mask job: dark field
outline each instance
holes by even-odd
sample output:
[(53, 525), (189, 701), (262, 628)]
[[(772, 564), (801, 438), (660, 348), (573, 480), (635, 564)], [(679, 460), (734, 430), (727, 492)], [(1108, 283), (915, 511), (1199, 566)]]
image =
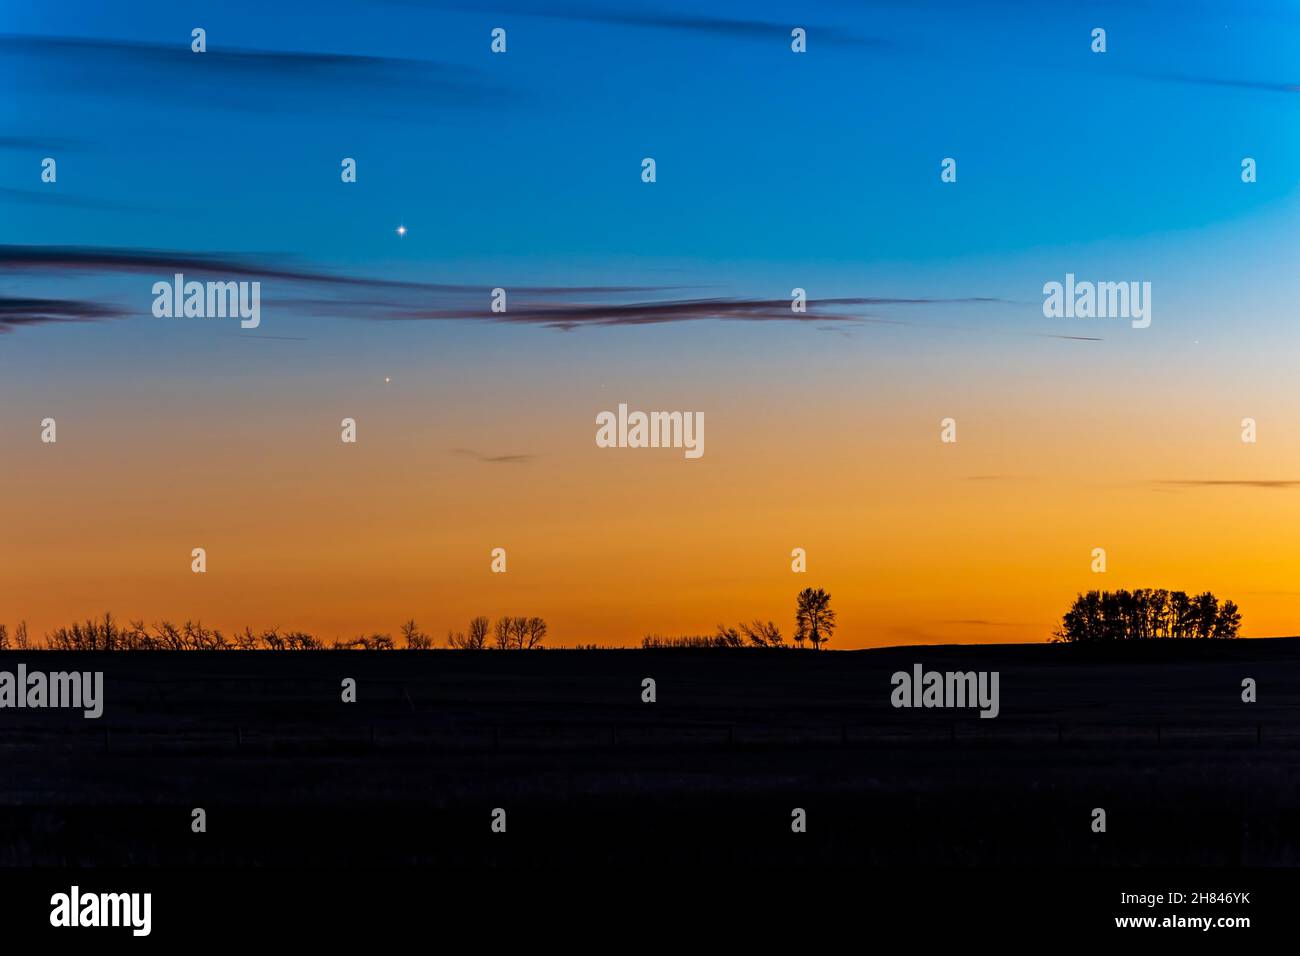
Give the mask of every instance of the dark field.
[[(1300, 638), (1091, 648), (1058, 645), (902, 648), (855, 652), (655, 651), (0, 654), (0, 670), (104, 670), (106, 703), (99, 721), (56, 711), (0, 710), (0, 866), (270, 865), (699, 864), (1290, 866), (1300, 858)], [(933, 670), (1000, 670), (1001, 715), (981, 721), (975, 711), (893, 709), (889, 676), (918, 662)], [(357, 678), (359, 702), (341, 703), (340, 680)], [(1244, 677), (1258, 681), (1258, 704), (1240, 701)], [(643, 677), (657, 680), (657, 703), (640, 702)], [(807, 810), (808, 833), (790, 832), (794, 807)], [(207, 810), (208, 832), (191, 833), (193, 807)], [(1107, 810), (1107, 833), (1090, 831), (1092, 808)], [(507, 833), (489, 830), (494, 807), (507, 810)]]

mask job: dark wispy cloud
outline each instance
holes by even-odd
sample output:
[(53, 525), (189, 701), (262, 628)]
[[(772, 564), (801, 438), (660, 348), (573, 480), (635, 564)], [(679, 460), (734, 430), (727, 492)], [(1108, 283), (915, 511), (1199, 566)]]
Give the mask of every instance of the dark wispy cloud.
[(94, 94), (194, 103), (260, 112), (361, 109), (371, 114), (391, 106), (390, 117), (407, 119), (443, 107), (474, 108), (505, 100), (505, 91), (477, 70), (455, 64), (382, 56), (229, 48), (220, 34), (209, 33), (207, 53), (192, 53), (188, 34), (183, 34), (172, 44), (56, 36), (0, 35), (0, 57), (17, 61), (26, 76), (39, 79), (42, 87)]
[(0, 334), (10, 333), (20, 328), (43, 325), (94, 322), (124, 317), (126, 313), (114, 307), (93, 302), (69, 299), (22, 298), (5, 296), (0, 298)]
[[(297, 315), (397, 322), (440, 321), (474, 321), (570, 331), (587, 327), (625, 327), (701, 321), (778, 322), (812, 323), (819, 328), (879, 324), (971, 333), (1025, 334), (1064, 338), (1084, 337), (942, 325), (883, 316), (877, 312), (921, 307), (962, 308), (1016, 305), (996, 297), (929, 297), (867, 296), (808, 299), (805, 312), (793, 312), (789, 298), (752, 298), (732, 296), (682, 296), (683, 287), (626, 285), (508, 286), (508, 310), (492, 312), (489, 290), (483, 285), (417, 282), (359, 276), (305, 267), (275, 257), (126, 248), (0, 245), (0, 274), (7, 272), (39, 278), (51, 274), (61, 287), (73, 280), (91, 281), (96, 275), (141, 274), (168, 281), (177, 272), (189, 278), (210, 277), (274, 282), (275, 289), (263, 289), (265, 303)], [(139, 314), (146, 310), (143, 300), (127, 311)]]
[(488, 455), (469, 448), (457, 448), (451, 450), (451, 453), (463, 457), (468, 457), (483, 463), (496, 464), (527, 464), (533, 462), (537, 456), (530, 454), (520, 454)]
[[(750, 322), (778, 321), (783, 322), (874, 321), (857, 310), (881, 306), (989, 303), (997, 300), (982, 298), (924, 298), (860, 297), (808, 299), (806, 313), (793, 313), (789, 298), (770, 299), (726, 297), (712, 297), (606, 303), (559, 302), (512, 304), (506, 313), (485, 313), (484, 317), (503, 324), (535, 325), (567, 331), (583, 327), (651, 325), (706, 320), (736, 320)], [(401, 320), (444, 320), (473, 317), (453, 307), (389, 312), (379, 318)]]

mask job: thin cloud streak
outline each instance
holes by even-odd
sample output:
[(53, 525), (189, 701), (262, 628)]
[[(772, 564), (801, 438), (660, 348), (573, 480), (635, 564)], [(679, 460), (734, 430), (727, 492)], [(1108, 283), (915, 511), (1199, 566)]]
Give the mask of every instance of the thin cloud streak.
[(1300, 479), (1293, 480), (1271, 479), (1181, 479), (1177, 480), (1163, 480), (1155, 482), (1156, 485), (1182, 487), (1236, 487), (1266, 489), (1280, 489), (1300, 487)]
[(533, 462), (537, 456), (532, 454), (486, 455), (469, 448), (451, 448), (451, 453), (464, 457), (468, 457), (483, 463), (494, 464), (527, 464)]
[[(816, 24), (803, 21), (784, 23), (746, 18), (714, 17), (668, 11), (609, 11), (580, 6), (535, 8), (513, 4), (494, 4), (489, 8), (495, 13), (570, 21), (708, 34), (732, 38), (789, 43), (791, 31), (797, 25), (807, 30), (810, 43), (881, 49), (893, 46), (892, 42), (881, 37), (854, 34), (834, 26)], [(403, 4), (451, 11), (481, 13), (485, 7), (457, 4), (408, 2)]]
[[(192, 253), (175, 251), (104, 247), (0, 245), (0, 270), (126, 273), (157, 273), (165, 275), (179, 271), (201, 275), (206, 274), (282, 280), (327, 286), (352, 286), (365, 288), (484, 295), (486, 286), (481, 285), (432, 283), (362, 277), (292, 267), (271, 262), (260, 263), (233, 253)], [(598, 295), (662, 291), (655, 287), (614, 285), (561, 287), (529, 286), (512, 287), (513, 291), (528, 294)]]
[(1222, 87), (1295, 94), (1300, 92), (1300, 84), (1249, 80), (1241, 80), (1228, 78), (1171, 73), (1161, 74), (1136, 72), (1128, 74), (1139, 78), (1156, 81), (1192, 85)]
[[(161, 97), (188, 102), (200, 97), (204, 104), (264, 113), (353, 108), (375, 114), (376, 102), (420, 107), (419, 114), (434, 106), (458, 109), (479, 108), (486, 104), (508, 105), (512, 100), (480, 71), (460, 65), (396, 57), (293, 51), (225, 48), (216, 36), (210, 36), (206, 53), (192, 53), (189, 35), (171, 44), (62, 36), (0, 35), (0, 57), (23, 61), (23, 72), (38, 76), (43, 86), (153, 101)], [(405, 109), (392, 118), (410, 120), (416, 113)]]
[(0, 203), (19, 203), (35, 205), (48, 205), (89, 210), (100, 210), (120, 212), (125, 211), (136, 212), (153, 211), (152, 207), (137, 204), (112, 202), (112, 201), (65, 195), (52, 188), (38, 189), (20, 189), (9, 187), (0, 187)]

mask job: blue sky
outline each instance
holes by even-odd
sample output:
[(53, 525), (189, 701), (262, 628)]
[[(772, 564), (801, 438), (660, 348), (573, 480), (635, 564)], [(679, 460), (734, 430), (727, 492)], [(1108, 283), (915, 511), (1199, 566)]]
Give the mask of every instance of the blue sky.
[[(19, 94), (0, 101), (0, 241), (11, 244), (235, 254), (332, 273), (478, 286), (648, 286), (656, 300), (704, 297), (787, 298), (796, 285), (816, 297), (996, 298), (996, 305), (877, 306), (857, 312), (892, 322), (825, 336), (798, 322), (747, 334), (711, 320), (633, 333), (594, 330), (580, 347), (558, 332), (441, 321), (433, 343), (423, 329), (385, 328), (304, 310), (278, 309), (260, 332), (310, 339), (343, 358), (425, 355), (431, 363), (461, 345), (509, 357), (583, 355), (617, 366), (694, 351), (706, 367), (734, 352), (860, 363), (887, 354), (955, 360), (973, 352), (1021, 352), (1028, 362), (1071, 363), (1070, 346), (1018, 335), (1062, 332), (1042, 325), (1041, 284), (1069, 272), (1155, 280), (1160, 314), (1150, 337), (1113, 354), (1121, 366), (1148, 346), (1173, 351), (1211, 340), (1231, 351), (1247, 329), (1294, 346), (1289, 311), (1300, 290), (1294, 276), (1300, 95), (1293, 88), (1300, 15), (1292, 4), (1165, 3), (1060, 5), (1019, 3), (713, 4), (706, 10), (601, 4), (323, 3), (304, 7), (250, 3), (10, 6), (3, 17), (0, 71)], [(14, 275), (11, 289), (114, 298), (134, 319), (106, 329), (27, 330), (13, 376), (77, 349), (165, 353), (137, 275)], [(59, 183), (39, 183), (39, 159), (58, 157)], [(789, 27), (809, 30), (809, 53), (789, 52)], [(223, 331), (202, 330), (210, 348), (240, 351)], [(489, 30), (507, 28), (509, 53), (490, 53)], [(188, 52), (192, 27), (207, 29), (208, 54)], [(1243, 155), (1259, 162), (1259, 183), (1239, 182)], [(340, 183), (339, 160), (357, 158), (359, 182)], [(639, 182), (642, 157), (657, 159), (658, 183)], [(939, 162), (957, 159), (958, 183), (940, 183)], [(1107, 29), (1107, 53), (1090, 52), (1090, 30)]]
[[(569, 281), (565, 273), (660, 282), (667, 269), (705, 272), (752, 294), (777, 262), (845, 291), (881, 266), (929, 272), (924, 282), (973, 281), (986, 257), (1030, 256), (1102, 241), (1177, 242), (1188, 233), (1257, 217), (1295, 193), (1297, 95), (1264, 88), (1294, 79), (1298, 12), (1280, 3), (1243, 16), (1233, 4), (1099, 4), (1067, 12), (1048, 4), (716, 4), (707, 16), (739, 25), (713, 28), (700, 12), (659, 13), (665, 27), (603, 20), (599, 5), (552, 18), (525, 15), (539, 5), (475, 12), (414, 2), (269, 7), (265, 4), (69, 4), (6, 10), (4, 64), (20, 94), (3, 105), (4, 127), (32, 144), (0, 152), (0, 173), (13, 188), (35, 189), (33, 153), (44, 139), (60, 157), (59, 194), (113, 208), (5, 203), (6, 241), (282, 252), (321, 262), (427, 276), (430, 269), (487, 282), (505, 268), (520, 281)], [(163, 62), (107, 48), (31, 48), (16, 35), (113, 40), (184, 48), (193, 25), (205, 26), (213, 55), (238, 50), (343, 54), (393, 59), (294, 76), (271, 61), (254, 67), (179, 58)], [(1261, 181), (1244, 191), (1235, 173), (1244, 154), (1260, 161)], [(787, 23), (810, 29), (809, 54), (789, 54)], [(338, 182), (338, 160), (356, 156), (361, 180), (347, 189)], [(509, 54), (490, 55), (487, 32), (497, 24), (509, 30)], [(659, 183), (640, 189), (639, 161), (649, 154), (659, 163)], [(939, 183), (938, 161), (958, 158), (957, 189)], [(1089, 52), (1089, 29), (1107, 27), (1108, 53)], [(1012, 297), (1017, 290), (1001, 284), (978, 292)], [(406, 242), (392, 242), (398, 221), (411, 228)]]

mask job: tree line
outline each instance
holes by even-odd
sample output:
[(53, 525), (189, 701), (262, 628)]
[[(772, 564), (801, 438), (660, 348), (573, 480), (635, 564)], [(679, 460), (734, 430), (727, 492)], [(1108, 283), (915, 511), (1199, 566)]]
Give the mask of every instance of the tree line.
[[(788, 647), (778, 625), (773, 622), (756, 619), (749, 623), (743, 622), (733, 628), (720, 623), (714, 634), (673, 636), (667, 637), (656, 634), (644, 636), (641, 647), (645, 649), (694, 649), (760, 647), (775, 648)], [(836, 626), (835, 612), (830, 606), (831, 595), (822, 589), (804, 588), (796, 597), (795, 627), (792, 636), (795, 647), (802, 647), (805, 642), (816, 651), (830, 641)]]
[(527, 650), (541, 648), (547, 636), (547, 625), (544, 619), (537, 617), (499, 617), (494, 624), (485, 615), (471, 619), (467, 632), (448, 633), (447, 644), (450, 648), (469, 651), (486, 649), (509, 650)]
[[(413, 618), (400, 625), (400, 643), (387, 633), (376, 633), (328, 643), (308, 633), (295, 630), (282, 631), (275, 627), (256, 632), (250, 628), (229, 634), (190, 620), (178, 625), (166, 620), (149, 627), (141, 620), (129, 620), (124, 626), (107, 613), (100, 618), (77, 622), (47, 634), (43, 646), (31, 641), (25, 621), (18, 625), (11, 640), (7, 627), (0, 623), (0, 650), (151, 651), (165, 650), (206, 651), (238, 650), (305, 651), (330, 650), (395, 650), (400, 646), (410, 650), (431, 650), (436, 646), (433, 638), (421, 630)], [(540, 649), (547, 636), (547, 624), (541, 617), (501, 617), (493, 624), (486, 616), (471, 620), (470, 636), (448, 634), (448, 646), (454, 648)]]
[[(221, 651), (226, 650), (316, 651), (321, 650), (433, 650), (436, 644), (433, 637), (420, 629), (413, 617), (402, 624), (398, 641), (386, 633), (374, 633), (328, 643), (304, 631), (270, 628), (257, 632), (247, 627), (230, 635), (192, 620), (177, 624), (165, 620), (150, 627), (141, 620), (130, 620), (124, 625), (107, 613), (100, 617), (58, 628), (45, 636), (44, 648), (30, 641), (25, 621), (17, 627), (12, 642), (4, 625), (0, 625), (0, 650), (152, 651), (163, 650)], [(537, 616), (500, 616), (494, 621), (485, 615), (471, 618), (466, 630), (447, 633), (446, 647), (457, 650), (530, 650), (542, 648), (548, 636), (548, 622)], [(645, 636), (642, 648), (694, 648), (789, 647), (777, 623), (758, 619), (732, 627), (720, 624), (715, 634), (674, 637)], [(831, 596), (822, 589), (806, 588), (797, 594), (793, 646), (820, 649), (830, 641), (836, 627), (835, 611), (830, 607)]]
[(1161, 589), (1137, 589), (1132, 591), (1092, 591), (1078, 595), (1053, 635), (1054, 640), (1072, 643), (1087, 643), (1160, 639), (1229, 639), (1237, 637), (1242, 614), (1232, 600), (1221, 602), (1209, 591), (1191, 597), (1186, 592)]

